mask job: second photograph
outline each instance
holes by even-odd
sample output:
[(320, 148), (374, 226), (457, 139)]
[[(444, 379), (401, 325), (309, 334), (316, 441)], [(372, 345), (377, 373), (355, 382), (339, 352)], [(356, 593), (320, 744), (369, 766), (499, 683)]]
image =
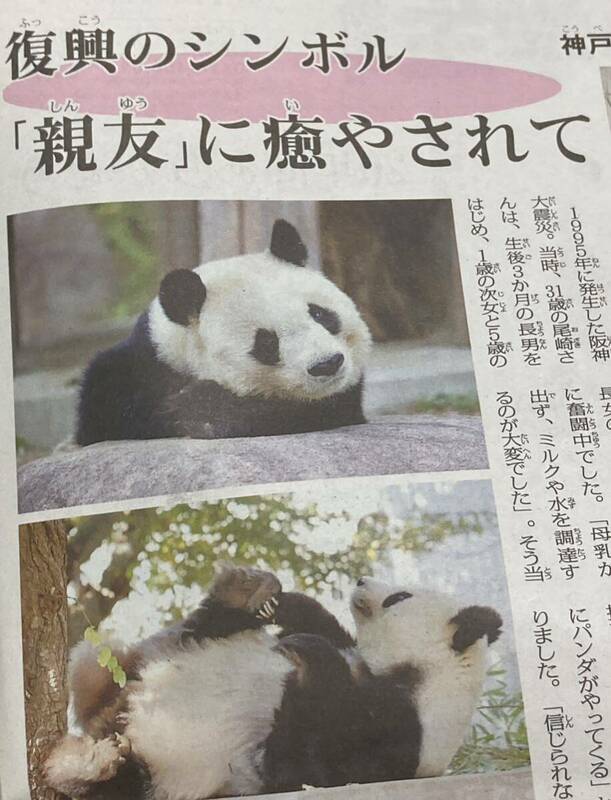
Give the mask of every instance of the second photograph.
[(491, 485), (488, 481), (430, 482), (391, 485), (355, 494), (337, 486), (312, 494), (305, 491), (72, 518), (23, 526), (20, 530), (26, 709), (31, 784), (74, 797), (96, 800), (184, 800), (264, 794), (308, 789), (314, 799), (337, 787), (382, 783), (404, 789), (410, 798), (453, 797), (471, 787), (470, 797), (487, 797), (493, 789), (519, 798), (530, 783), (530, 759), (510, 609)]

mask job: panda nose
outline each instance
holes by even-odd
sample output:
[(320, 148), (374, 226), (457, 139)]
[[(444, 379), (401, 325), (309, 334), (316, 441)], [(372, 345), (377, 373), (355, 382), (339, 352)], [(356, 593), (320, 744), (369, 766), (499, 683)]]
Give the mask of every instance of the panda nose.
[(366, 579), (362, 577), (357, 580), (356, 585), (357, 587), (361, 587), (365, 585)]
[(338, 352), (327, 358), (317, 362), (307, 370), (309, 374), (316, 377), (321, 376), (332, 376), (336, 374), (344, 362), (344, 358), (343, 354)]

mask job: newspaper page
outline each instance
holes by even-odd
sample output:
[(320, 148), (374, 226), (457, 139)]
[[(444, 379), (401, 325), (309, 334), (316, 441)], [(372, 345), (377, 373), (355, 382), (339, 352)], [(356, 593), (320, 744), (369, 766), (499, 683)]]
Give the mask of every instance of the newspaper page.
[(314, 800), (342, 798), (609, 800), (611, 796), (611, 315), (610, 207), (611, 11), (604, 2), (462, 0), (366, 2), (148, 2), (25, 0), (2, 6), (0, 357), (0, 471), (2, 598), (0, 789), (3, 800), (186, 800), (285, 793)]

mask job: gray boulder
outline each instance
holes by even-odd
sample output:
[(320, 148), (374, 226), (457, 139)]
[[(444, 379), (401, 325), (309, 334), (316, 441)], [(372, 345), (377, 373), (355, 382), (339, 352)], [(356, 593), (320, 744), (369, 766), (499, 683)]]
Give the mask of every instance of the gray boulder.
[(256, 492), (282, 482), (346, 477), (486, 469), (488, 465), (481, 421), (478, 417), (414, 415), (378, 417), (366, 424), (304, 434), (218, 440), (172, 439), (107, 442), (56, 454), (24, 465), (19, 471), (19, 508), (21, 513), (118, 501), (135, 498), (150, 498), (213, 489), (248, 488)]

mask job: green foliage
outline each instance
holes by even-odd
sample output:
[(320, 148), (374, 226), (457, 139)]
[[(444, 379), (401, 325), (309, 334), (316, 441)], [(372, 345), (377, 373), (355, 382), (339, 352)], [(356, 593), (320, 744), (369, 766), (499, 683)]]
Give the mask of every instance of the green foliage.
[(22, 436), (17, 435), (15, 438), (16, 453), (19, 466), (20, 465), (32, 460), (35, 458), (39, 458), (48, 455), (50, 452), (48, 448), (39, 445)]
[(480, 408), (478, 399), (476, 394), (455, 394), (439, 393), (431, 398), (416, 401), (409, 406), (409, 410), (414, 413), (430, 413), (434, 414), (451, 413), (456, 413), (474, 415), (480, 415)]
[[(328, 539), (333, 540), (333, 524), (346, 519), (344, 514), (322, 514), (315, 505), (297, 507), (287, 496), (258, 496), (207, 503), (197, 506), (179, 505), (171, 509), (146, 509), (72, 520), (73, 526), (69, 546), (76, 561), (83, 563), (92, 553), (91, 533), (95, 547), (105, 541), (115, 544), (115, 557), (103, 577), (102, 591), (127, 596), (136, 570), (145, 577), (148, 587), (159, 592), (174, 591), (175, 587), (207, 586), (213, 578), (215, 561), (230, 560), (275, 571), (288, 570), (294, 575), (297, 588), (318, 594), (326, 588), (337, 594), (338, 577), (343, 576), (352, 581), (371, 570), (372, 563), (382, 559), (387, 551), (427, 551), (450, 536), (468, 532), (478, 534), (483, 530), (483, 514), (451, 514), (415, 512), (406, 520), (392, 521), (383, 513), (372, 513), (356, 523), (353, 537), (349, 545), (332, 552), (320, 552), (307, 544), (314, 528), (320, 536), (321, 526), (328, 526)], [(172, 616), (180, 616), (181, 610), (177, 603), (171, 611)]]
[(118, 299), (110, 310), (111, 315), (120, 319), (139, 313), (155, 295), (159, 273), (158, 240), (156, 233), (158, 222), (158, 212), (153, 203), (107, 203), (90, 206), (102, 232), (114, 255), (118, 266), (117, 277), (119, 282)]
[(33, 447), (29, 440), (22, 436), (18, 435), (15, 437), (16, 449), (17, 453), (23, 453), (30, 449), (34, 448)]
[(504, 677), (506, 672), (502, 667), (497, 666), (488, 671), (488, 677), (493, 679), (493, 685), (485, 691), (481, 699), (477, 715), (467, 739), (455, 756), (449, 769), (451, 774), (507, 770), (529, 766), (530, 758), (522, 697), (520, 693), (509, 694)]
[(97, 661), (100, 666), (107, 669), (112, 675), (113, 681), (121, 688), (125, 687), (127, 680), (126, 674), (109, 646), (104, 644), (101, 634), (93, 627), (89, 626), (84, 633), (84, 639), (90, 643), (97, 650)]

